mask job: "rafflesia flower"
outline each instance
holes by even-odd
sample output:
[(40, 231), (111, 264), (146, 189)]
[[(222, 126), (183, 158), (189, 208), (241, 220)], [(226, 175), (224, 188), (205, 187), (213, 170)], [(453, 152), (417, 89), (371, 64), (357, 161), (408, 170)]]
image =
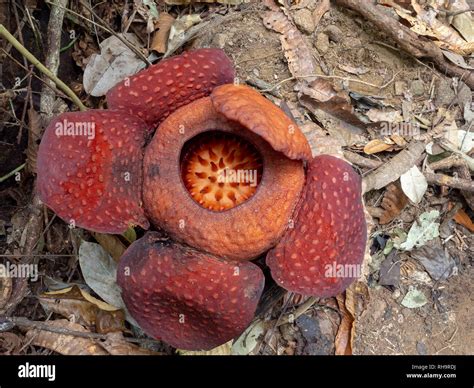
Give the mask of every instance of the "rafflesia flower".
[[(209, 349), (226, 342), (241, 333), (252, 320), (264, 286), (263, 272), (250, 261), (264, 254), (273, 279), (283, 288), (300, 294), (327, 297), (340, 293), (354, 280), (365, 253), (366, 228), (361, 195), (361, 180), (349, 164), (335, 157), (322, 155), (312, 158), (310, 147), (298, 126), (280, 109), (252, 88), (234, 84), (233, 65), (222, 50), (200, 49), (161, 61), (116, 85), (107, 95), (108, 109), (62, 114), (53, 120), (44, 133), (38, 156), (38, 193), (45, 204), (72, 225), (103, 233), (121, 233), (131, 226), (159, 229), (161, 233), (149, 232), (132, 244), (120, 260), (117, 279), (126, 307), (146, 333), (181, 349)], [(170, 238), (162, 238), (163, 230)]]

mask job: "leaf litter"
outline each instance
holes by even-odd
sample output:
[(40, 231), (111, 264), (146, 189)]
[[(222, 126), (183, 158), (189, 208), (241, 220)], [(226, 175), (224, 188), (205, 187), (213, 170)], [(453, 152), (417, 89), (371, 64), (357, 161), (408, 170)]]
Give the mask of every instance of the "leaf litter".
[[(468, 260), (472, 242), (466, 234), (472, 224), (472, 209), (457, 195), (459, 190), (423, 178), (434, 159), (458, 155), (472, 169), (472, 131), (469, 126), (469, 102), (435, 106), (432, 99), (438, 92), (436, 81), (444, 76), (418, 63), (403, 59), (390, 48), (375, 44), (372, 30), (367, 34), (335, 6), (326, 1), (302, 1), (290, 7), (268, 0), (272, 7), (216, 26), (212, 35), (219, 35), (220, 43), (234, 59), (244, 54), (257, 59), (272, 51), (280, 54), (239, 65), (238, 76), (245, 81), (250, 73), (270, 85), (267, 89), (278, 90), (281, 98), (299, 112), (298, 123), (304, 128), (315, 154), (329, 152), (342, 156), (348, 151), (361, 157), (354, 164), (364, 178), (365, 199), (369, 208), (380, 210), (375, 225), (377, 232), (387, 235), (387, 245), (379, 252), (382, 264), (375, 271), (390, 273), (390, 268), (401, 268), (399, 282), (391, 280), (391, 289), (377, 289), (369, 276), (367, 292), (359, 296), (365, 308), (377, 312), (379, 302), (394, 307), (429, 309), (432, 283), (417, 282), (426, 274), (448, 286), (463, 281), (463, 271), (469, 271)], [(42, 289), (38, 294), (47, 310), (70, 319), (74, 322), (57, 319), (47, 324), (75, 332), (95, 334), (107, 331), (107, 325), (99, 329), (92, 324), (109, 320), (102, 315), (114, 312), (102, 309), (90, 298), (101, 299), (115, 308), (123, 307), (115, 281), (116, 261), (132, 239), (94, 235), (99, 244), (84, 241), (79, 248), (79, 266), (76, 271), (81, 273), (87, 285), (78, 288), (84, 292), (90, 286), (88, 297), (70, 294), (82, 280), (58, 282), (56, 289), (74, 287), (62, 293), (46, 295)], [(142, 21), (131, 19), (137, 47), (170, 54), (187, 43), (199, 47), (210, 24), (205, 12), (198, 17), (190, 13), (174, 24), (184, 13), (174, 11), (179, 7), (167, 9), (174, 21), (163, 29), (163, 36), (149, 48), (146, 42), (158, 34), (156, 23), (163, 14), (153, 1), (136, 2)], [(298, 309), (298, 302), (283, 306), (280, 299), (235, 342), (217, 350), (214, 354), (302, 354), (310, 348), (301, 346), (303, 324), (286, 323), (266, 337), (284, 306), (290, 313)], [(370, 343), (359, 343), (365, 339), (364, 313), (355, 308), (349, 292), (345, 297), (315, 305), (303, 314), (310, 319), (316, 317), (320, 332), (315, 338), (326, 333), (328, 340), (337, 345), (337, 353), (366, 353)], [(417, 32), (431, 33), (457, 66), (473, 66), (472, 60), (465, 55), (472, 40), (471, 14), (465, 13), (446, 20), (440, 8), (431, 16), (428, 9), (418, 7), (409, 14)], [(112, 52), (126, 51), (120, 43), (107, 54), (107, 48), (97, 55), (105, 58), (90, 60), (84, 82), (88, 93), (100, 95), (117, 80), (137, 71), (133, 66), (122, 68)], [(84, 345), (94, 352), (116, 354), (136, 354), (120, 341), (121, 327), (108, 349), (96, 338), (85, 338)], [(71, 335), (60, 335), (65, 347), (58, 346), (48, 332), (35, 330), (41, 340), (32, 344), (65, 354), (81, 351), (72, 346)], [(439, 237), (439, 227), (448, 212), (442, 201), (448, 199), (463, 206), (448, 225), (450, 235)], [(421, 123), (419, 132), (381, 136), (382, 123), (389, 123), (396, 131), (400, 123)], [(309, 10), (315, 22), (315, 31), (311, 33), (303, 29), (296, 11)], [(328, 46), (323, 56), (316, 45), (319, 33), (328, 36)], [(343, 321), (335, 318), (323, 304), (347, 314)], [(428, 155), (425, 146), (429, 141), (441, 151), (435, 155)], [(82, 55), (91, 50), (76, 51), (74, 62), (88, 63)], [(442, 169), (443, 174), (458, 176), (457, 166)], [(129, 53), (126, 62), (140, 66), (144, 63)], [(13, 336), (7, 348), (13, 353), (17, 348)], [(396, 93), (392, 90), (399, 79), (405, 85)], [(459, 276), (451, 276), (457, 272), (454, 258), (462, 263)], [(405, 345), (410, 336), (400, 334), (397, 340)], [(395, 330), (404, 325), (395, 312)], [(361, 101), (377, 101), (381, 106), (365, 106)], [(342, 31), (342, 39), (329, 26), (334, 24)], [(416, 287), (395, 297), (407, 284)], [(52, 300), (62, 300), (55, 310), (50, 306)], [(455, 85), (450, 90), (456, 98), (460, 89)], [(274, 71), (288, 66), (288, 73)], [(212, 9), (222, 11), (217, 2)], [(262, 44), (268, 45), (268, 52), (262, 49)], [(104, 43), (108, 37), (104, 36), (98, 41)], [(378, 253), (367, 257), (373, 261)], [(359, 101), (350, 97), (359, 94)], [(207, 4), (198, 10), (209, 9)], [(59, 279), (50, 272), (51, 279)]]

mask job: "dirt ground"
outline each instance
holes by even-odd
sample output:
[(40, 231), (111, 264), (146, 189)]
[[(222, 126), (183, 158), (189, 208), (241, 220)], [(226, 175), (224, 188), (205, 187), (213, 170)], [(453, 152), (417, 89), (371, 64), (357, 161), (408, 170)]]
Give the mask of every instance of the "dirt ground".
[[(417, 281), (416, 275), (422, 273), (418, 270), (401, 279), (400, 286), (392, 290), (375, 284), (368, 288), (368, 297), (356, 318), (356, 328), (353, 343), (353, 354), (474, 354), (473, 270), (472, 266), (474, 237), (468, 230), (460, 227), (470, 248), (459, 254), (460, 266), (458, 274), (442, 282), (435, 282), (424, 272), (423, 282)], [(455, 96), (449, 87), (450, 79), (433, 70), (399, 50), (388, 47), (392, 43), (356, 14), (334, 7), (324, 17), (308, 39), (312, 44), (313, 54), (331, 74), (347, 77), (347, 73), (340, 69), (339, 64), (367, 68), (367, 73), (360, 76), (360, 80), (376, 84), (384, 84), (396, 74), (396, 82), (403, 82), (410, 88), (415, 80), (422, 80), (423, 90), (415, 97), (413, 111), (426, 112), (426, 102), (432, 99), (439, 101), (449, 101)], [(194, 47), (222, 47), (234, 60), (240, 78), (244, 80), (260, 79), (272, 85), (291, 76), (287, 66), (278, 35), (264, 27), (259, 14), (243, 15), (241, 20), (230, 22), (196, 41)], [(316, 332), (326, 329), (326, 337), (321, 334), (314, 349), (299, 350), (303, 353), (314, 351), (329, 354), (334, 351), (330, 337), (335, 335), (335, 330), (328, 330), (339, 317), (320, 313), (311, 308), (305, 315), (315, 319)], [(431, 302), (416, 310), (403, 307), (400, 302), (410, 286), (422, 288)], [(403, 98), (395, 95), (395, 86), (391, 85), (376, 94), (384, 99), (384, 103), (400, 106)], [(318, 45), (318, 35), (336, 27), (340, 32), (338, 42), (330, 41), (321, 49)], [(282, 99), (297, 103), (297, 96), (293, 88), (295, 82), (287, 82), (281, 89)], [(429, 207), (429, 203), (421, 203), (418, 208), (414, 206), (407, 208), (402, 223), (409, 225), (424, 206)], [(348, 89), (366, 95), (374, 95), (374, 88), (358, 83), (349, 82)], [(371, 235), (387, 231), (386, 226), (376, 226)], [(379, 192), (365, 199), (370, 204), (378, 200)]]
[[(431, 184), (422, 200), (418, 205), (409, 204), (396, 219), (382, 226), (373, 218), (368, 245), (370, 255), (366, 255), (364, 276), (350, 290), (355, 308), (350, 331), (351, 353), (356, 354), (474, 354), (474, 236), (468, 229), (449, 219), (442, 226), (441, 235), (435, 243), (443, 243), (442, 249), (454, 260), (455, 269), (446, 280), (434, 280), (411, 252), (397, 254), (393, 260), (399, 267), (399, 277), (390, 285), (379, 285), (380, 273), (384, 267), (383, 246), (397, 227), (408, 231), (413, 222), (425, 211), (436, 209), (445, 217), (448, 212), (448, 202), (464, 201), (458, 190), (445, 190)], [(472, 91), (465, 85), (454, 92), (451, 79), (432, 67), (402, 51), (387, 36), (354, 12), (332, 5), (312, 32), (303, 33), (322, 74), (336, 76), (330, 80), (337, 90), (371, 97), (383, 102), (384, 106), (401, 111), (405, 109), (406, 95), (410, 94), (409, 115), (433, 120), (440, 107), (451, 107), (457, 120), (462, 120), (461, 105), (472, 98)], [(265, 27), (262, 21), (263, 6), (255, 8), (200, 34), (188, 47), (221, 47), (235, 63), (239, 80), (262, 88), (284, 81), (278, 89), (278, 97), (267, 95), (292, 105), (305, 121), (310, 119), (324, 127), (324, 122), (306, 111), (298, 102), (298, 93), (282, 49), (279, 34)], [(338, 337), (339, 328), (347, 311), (343, 299), (313, 300), (308, 309), (298, 309), (309, 299), (286, 293), (260, 315), (264, 330), (254, 354), (334, 354), (342, 339)], [(26, 297), (13, 314), (40, 321), (47, 317), (33, 295), (46, 290), (52, 279), (66, 283), (83, 282), (76, 258), (67, 256), (77, 252), (76, 237), (57, 218), (52, 225), (52, 238), (46, 242), (46, 252), (65, 256), (56, 259), (40, 258), (41, 281), (33, 285)], [(22, 239), (22, 229), (27, 221), (24, 210), (28, 208), (33, 186), (33, 178), (19, 186), (10, 180), (0, 184), (0, 249), (2, 253), (17, 253)], [(0, 176), (22, 163), (27, 143), (27, 136), (15, 147), (17, 132), (4, 127), (0, 134)], [(81, 88), (82, 70), (69, 59), (63, 62), (75, 70), (64, 76), (70, 85), (76, 85), (81, 97), (89, 103), (100, 107), (104, 100), (88, 97)], [(414, 289), (422, 291), (428, 302), (419, 308), (403, 307), (402, 302), (407, 293)], [(379, 207), (384, 189), (372, 191), (364, 196), (367, 207)], [(363, 134), (358, 141), (344, 148), (360, 153), (371, 136)], [(372, 156), (376, 160), (385, 160), (394, 154), (390, 151)], [(364, 176), (373, 170), (359, 167), (358, 171)], [(151, 348), (172, 353), (168, 347), (159, 346)], [(281, 322), (293, 313), (295, 321)], [(31, 347), (24, 346), (20, 352), (32, 352)], [(376, 88), (368, 84), (383, 85), (388, 83), (388, 87)], [(348, 73), (347, 69), (357, 69), (358, 75)], [(332, 136), (331, 128), (325, 128), (328, 138)], [(345, 81), (341, 78), (356, 79), (363, 82)], [(4, 87), (11, 87), (9, 81), (3, 80)], [(404, 94), (397, 92), (396, 87), (403, 88)], [(41, 348), (35, 347), (35, 352), (42, 352)], [(315, 144), (313, 153), (319, 153)]]

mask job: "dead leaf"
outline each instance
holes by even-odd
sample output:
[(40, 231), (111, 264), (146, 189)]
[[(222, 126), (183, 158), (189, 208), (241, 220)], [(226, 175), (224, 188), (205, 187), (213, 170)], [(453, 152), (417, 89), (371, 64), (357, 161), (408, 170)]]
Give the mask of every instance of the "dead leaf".
[(118, 262), (120, 258), (123, 254), (127, 248), (127, 247), (120, 239), (117, 235), (105, 234), (95, 232), (91, 232), (93, 236), (102, 247), (112, 256), (114, 260)]
[(381, 139), (374, 139), (365, 145), (364, 149), (364, 153), (369, 155), (372, 154), (378, 153), (389, 150), (393, 149), (393, 144), (389, 144)]
[(238, 339), (236, 339), (231, 348), (231, 355), (245, 355), (254, 354), (253, 352), (258, 348), (262, 341), (264, 334), (266, 330), (266, 326), (264, 320), (258, 319), (251, 324), (241, 335)]
[(432, 11), (433, 9), (426, 10), (414, 0), (411, 4), (416, 13), (416, 17), (412, 16), (410, 12), (401, 8), (395, 8), (395, 12), (402, 18), (410, 23), (411, 27), (410, 29), (419, 35), (426, 36), (437, 39), (436, 44), (442, 48), (451, 50), (459, 54), (467, 54), (461, 47), (467, 43), (455, 30), (438, 19), (437, 18), (437, 13)]
[(399, 185), (400, 184), (392, 183), (387, 186), (381, 205), (381, 207), (383, 210), (379, 218), (379, 223), (383, 225), (387, 224), (396, 218), (408, 204), (408, 197), (404, 194)]
[(370, 173), (363, 178), (363, 193), (366, 193), (370, 191), (379, 189), (400, 178), (400, 176), (409, 170), (414, 165), (425, 150), (425, 144), (421, 141), (412, 141), (407, 147), (374, 171)]
[(116, 278), (117, 264), (107, 252), (98, 244), (82, 241), (79, 250), (79, 263), (85, 280), (88, 286), (104, 300), (111, 305), (121, 308), (125, 306), (121, 297), (121, 292), (116, 282)]
[(60, 319), (61, 320), (49, 321), (44, 322), (44, 324), (54, 329), (60, 329), (64, 331), (64, 334), (62, 334), (45, 330), (35, 329), (28, 330), (25, 336), (25, 341), (33, 345), (42, 347), (54, 351), (63, 355), (107, 355), (108, 353), (99, 345), (97, 341), (91, 338), (85, 338), (74, 336), (69, 334), (70, 331), (88, 333), (89, 331), (79, 324)]
[(407, 145), (407, 141), (401, 136), (396, 134), (392, 134), (391, 136), (390, 134), (390, 139), (394, 141), (397, 146), (403, 147)]
[(316, 73), (316, 63), (312, 55), (308, 44), (302, 34), (291, 21), (287, 15), (280, 11), (266, 11), (263, 16), (263, 22), (266, 28), (271, 29), (281, 34), (280, 39), (283, 50), (288, 63), (288, 67), (291, 73), (295, 77), (304, 77), (304, 80), (309, 81), (316, 79), (312, 75)]
[(210, 350), (206, 351), (197, 351), (179, 350), (178, 348), (178, 353), (182, 355), (193, 356), (219, 356), (230, 355), (232, 350), (232, 344), (233, 340)]
[(365, 124), (354, 115), (353, 108), (348, 101), (348, 97), (341, 94), (331, 94), (332, 85), (324, 86), (328, 84), (325, 80), (319, 79), (307, 85), (299, 85), (300, 92), (298, 95), (300, 104), (313, 114), (331, 136), (338, 141), (344, 146), (351, 146), (362, 143), (366, 143), (366, 138), (364, 137), (362, 128), (365, 128)]
[(44, 294), (39, 296), (38, 299), (46, 313), (54, 313), (59, 314), (66, 318), (72, 322), (76, 322), (82, 325), (89, 326), (93, 326), (95, 323), (98, 307), (83, 299), (81, 294), (76, 290), (78, 295), (74, 295), (76, 292), (72, 290), (65, 294), (51, 295)]
[[(474, 42), (474, 21), (471, 12), (464, 12), (453, 17), (452, 24), (456, 29), (463, 37), (467, 42)], [(469, 5), (466, 3), (467, 9), (465, 10), (469, 9)]]
[[(299, 89), (301, 93), (309, 97), (318, 103), (325, 103), (335, 99), (339, 96), (333, 85), (329, 81), (319, 78), (312, 82), (307, 86), (303, 86)], [(348, 102), (347, 98), (345, 101)]]
[(360, 133), (362, 129), (366, 129), (366, 124), (359, 119), (354, 113), (354, 109), (350, 102), (350, 97), (342, 92), (337, 92), (329, 81), (319, 78), (306, 85), (300, 85), (298, 97), (307, 103), (311, 103), (314, 109), (319, 109), (329, 114), (333, 117), (344, 122), (349, 129), (356, 133)]
[(167, 50), (164, 57), (168, 57), (170, 55), (187, 40), (187, 33), (194, 29), (198, 27), (203, 28), (210, 22), (208, 21), (203, 22), (201, 16), (197, 14), (190, 14), (179, 17), (175, 20), (172, 25), (169, 34)]
[[(465, 227), (470, 231), (474, 233), (474, 224), (470, 217), (469, 216), (463, 209), (459, 209), (457, 213), (454, 215), (453, 219), (459, 224)], [(451, 203), (449, 209), (453, 207)]]
[(355, 67), (350, 65), (344, 64), (339, 64), (338, 67), (339, 68), (344, 71), (350, 74), (358, 75), (362, 75), (367, 73), (370, 70), (364, 67)]
[(341, 322), (338, 329), (335, 340), (335, 355), (352, 355), (352, 345), (351, 340), (354, 318), (347, 308), (346, 305), (346, 298), (345, 294), (339, 294), (336, 298), (340, 313), (341, 317)]
[(15, 355), (19, 354), (22, 346), (22, 342), (21, 338), (17, 335), (13, 333), (9, 332), (0, 333), (0, 355)]
[[(84, 72), (83, 81), (85, 91), (93, 96), (97, 97), (104, 96), (108, 90), (127, 77), (136, 73), (145, 66), (144, 62), (115, 36), (111, 36), (100, 43), (101, 54), (92, 54)], [(141, 44), (137, 37), (133, 33), (122, 34), (123, 38), (128, 40), (134, 46), (140, 48)]]
[(100, 344), (109, 354), (114, 355), (122, 355), (126, 356), (139, 355), (143, 356), (148, 355), (160, 355), (160, 353), (144, 348), (138, 346), (134, 344), (127, 341), (120, 332), (115, 332), (107, 335), (107, 339), (105, 341), (100, 343)]
[(295, 120), (310, 144), (313, 156), (320, 154), (327, 154), (343, 158), (343, 152), (342, 147), (346, 144), (341, 140), (329, 135), (324, 129), (314, 122), (307, 119), (298, 109), (299, 105), (293, 102), (285, 102)]
[(459, 67), (463, 68), (464, 69), (473, 70), (474, 68), (474, 67), (468, 65), (465, 61), (462, 55), (450, 51), (444, 50), (440, 50), (442, 51), (444, 56), (450, 61)]
[(13, 286), (12, 282), (12, 278), (10, 277), (6, 267), (4, 264), (0, 264), (0, 311), (3, 311), (2, 310), (10, 299), (10, 297), (12, 293)]
[(401, 114), (398, 110), (383, 110), (372, 108), (364, 114), (369, 118), (370, 121), (375, 122), (387, 122), (391, 124), (403, 122), (403, 118)]
[(99, 310), (96, 315), (95, 326), (97, 333), (106, 334), (114, 332), (121, 332), (125, 330), (125, 315), (123, 311), (124, 310), (110, 311)]
[(87, 326), (92, 326), (96, 325), (97, 317), (100, 311), (104, 311), (111, 313), (118, 309), (95, 298), (88, 293), (77, 286), (74, 286), (59, 290), (43, 293), (38, 298), (42, 306), (47, 313), (52, 312), (59, 314), (72, 321)]
[(155, 27), (156, 27), (155, 33), (151, 45), (151, 49), (159, 53), (164, 54), (167, 49), (168, 40), (171, 28), (175, 20), (175, 18), (169, 14), (165, 12), (161, 12), (158, 20)]
[(428, 187), (428, 184), (426, 179), (422, 172), (419, 170), (417, 166), (413, 166), (412, 168), (400, 176), (401, 187), (406, 196), (414, 203), (417, 204), (421, 201)]

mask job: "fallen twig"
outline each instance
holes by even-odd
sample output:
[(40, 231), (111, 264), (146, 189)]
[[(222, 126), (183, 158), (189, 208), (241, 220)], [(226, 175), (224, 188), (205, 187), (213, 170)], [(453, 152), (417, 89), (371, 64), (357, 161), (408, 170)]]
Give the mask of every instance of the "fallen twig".
[(5, 175), (1, 177), (0, 178), (0, 183), (4, 182), (6, 180), (17, 173), (18, 172), (22, 170), (26, 165), (26, 163), (24, 163), (19, 166)]
[(447, 175), (443, 174), (434, 173), (425, 171), (424, 175), (429, 183), (438, 185), (439, 186), (445, 186), (458, 189), (469, 192), (474, 192), (474, 182), (466, 179), (452, 177)]
[(360, 167), (363, 167), (373, 169), (380, 167), (383, 163), (383, 162), (377, 160), (371, 159), (366, 158), (356, 153), (349, 151), (344, 151), (344, 157), (350, 162)]
[[(10, 317), (6, 320), (13, 322), (17, 326), (23, 329), (34, 329), (51, 332), (59, 334), (91, 339), (108, 340), (108, 335), (104, 334), (89, 332), (76, 331), (52, 326), (45, 322), (39, 321), (32, 321), (24, 317)], [(159, 344), (160, 342), (155, 340), (149, 339), (143, 339), (123, 337), (128, 342), (142, 344)]]

